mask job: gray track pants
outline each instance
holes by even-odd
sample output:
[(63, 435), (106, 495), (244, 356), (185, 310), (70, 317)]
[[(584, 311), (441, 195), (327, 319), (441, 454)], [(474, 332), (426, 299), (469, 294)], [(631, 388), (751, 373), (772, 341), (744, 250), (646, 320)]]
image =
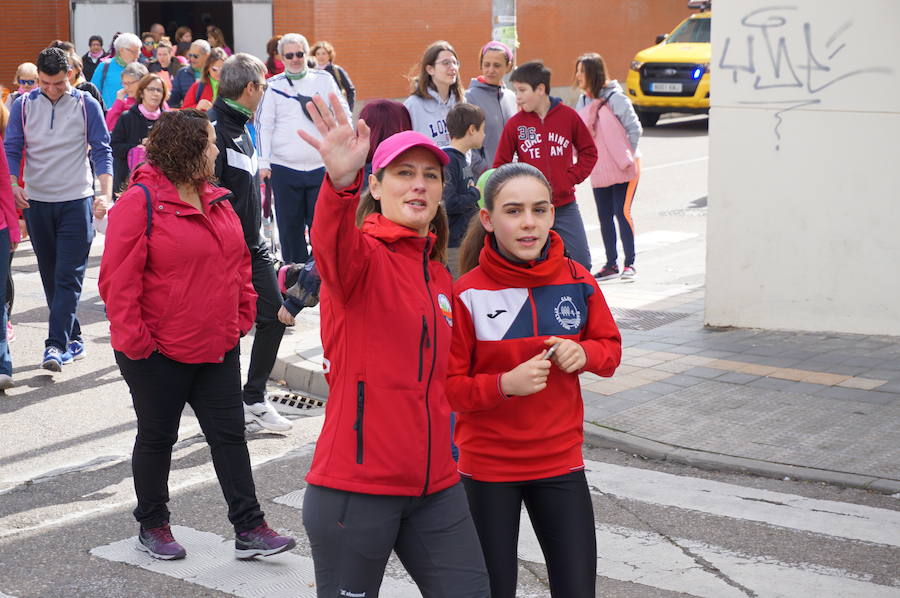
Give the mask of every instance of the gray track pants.
[(362, 494), (309, 485), (305, 494), (303, 509), (303, 523), (310, 541), (314, 562), (318, 598), (335, 598), (339, 597), (374, 598), (378, 596), (387, 561), (393, 549), (426, 598), (489, 598), (489, 582), (479, 541), (470, 514), (464, 490), (460, 483), (445, 490), (425, 497), (410, 497)]

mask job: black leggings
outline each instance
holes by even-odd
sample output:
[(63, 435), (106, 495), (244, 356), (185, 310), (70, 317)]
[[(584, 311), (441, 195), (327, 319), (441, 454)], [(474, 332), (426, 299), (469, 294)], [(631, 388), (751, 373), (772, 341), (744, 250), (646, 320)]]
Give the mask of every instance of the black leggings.
[(584, 471), (577, 471), (563, 476), (520, 482), (481, 482), (465, 478), (463, 482), (468, 498), (471, 513), (477, 529), (490, 579), (491, 598), (514, 598), (516, 593), (518, 565), (517, 552), (521, 506), (524, 502), (547, 563), (551, 593), (554, 598), (595, 598), (597, 554), (593, 508)]

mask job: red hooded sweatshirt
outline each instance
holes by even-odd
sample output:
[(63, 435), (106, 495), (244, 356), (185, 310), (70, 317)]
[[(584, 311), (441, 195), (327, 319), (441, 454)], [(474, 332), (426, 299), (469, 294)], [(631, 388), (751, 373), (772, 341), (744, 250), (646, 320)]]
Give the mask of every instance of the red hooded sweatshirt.
[(454, 331), (447, 391), (451, 406), (459, 413), (454, 436), (460, 451), (459, 472), (480, 481), (493, 482), (521, 481), (548, 478), (582, 469), (583, 405), (578, 373), (565, 373), (553, 364), (544, 390), (528, 396), (505, 396), (500, 389), (500, 376), (548, 348), (543, 341), (551, 336), (572, 339), (581, 345), (588, 359), (583, 370), (607, 377), (612, 376), (621, 359), (621, 336), (594, 277), (578, 263), (564, 256), (561, 238), (551, 230), (546, 258), (527, 264), (514, 264), (499, 254), (493, 245), (493, 235), (488, 235), (479, 259), (480, 265), (463, 276), (454, 284)]
[(597, 149), (591, 134), (576, 111), (562, 103), (561, 99), (553, 97), (551, 101), (551, 106), (543, 120), (534, 112), (521, 111), (512, 116), (506, 123), (502, 132), (493, 164), (495, 168), (513, 161), (514, 157), (539, 169), (550, 182), (553, 192), (552, 203), (556, 206), (562, 206), (575, 201), (574, 187), (589, 176), (598, 158)]
[(257, 296), (252, 287), (250, 258), (240, 222), (229, 201), (230, 191), (206, 183), (200, 191), (203, 213), (181, 200), (174, 185), (156, 167), (145, 165), (134, 171), (133, 180), (148, 186), (152, 200), (151, 229), (147, 235), (148, 212), (145, 192), (135, 184), (125, 191), (107, 215), (109, 219), (99, 278), (100, 295), (106, 305), (112, 347), (134, 360), (147, 358), (155, 349), (171, 359), (184, 363), (215, 363), (223, 361), (224, 356), (252, 326), (255, 318)]
[(312, 484), (354, 492), (385, 495), (418, 496), (438, 492), (460, 481), (451, 455), (450, 410), (444, 390), (453, 319), (451, 308), (451, 277), (445, 266), (429, 257), (435, 241), (433, 234), (424, 238), (376, 213), (367, 217), (361, 230), (354, 225), (362, 178), (361, 174), (350, 188), (336, 191), (327, 175), (317, 200), (313, 229), (313, 252), (322, 281), (320, 296), (321, 335), (327, 367), (326, 376), (330, 389), (325, 421), (307, 481)]

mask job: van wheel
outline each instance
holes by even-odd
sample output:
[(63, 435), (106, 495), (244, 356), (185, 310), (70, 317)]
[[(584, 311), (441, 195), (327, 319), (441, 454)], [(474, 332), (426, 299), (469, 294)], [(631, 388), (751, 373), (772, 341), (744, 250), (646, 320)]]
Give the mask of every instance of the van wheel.
[(647, 127), (652, 127), (656, 125), (660, 117), (660, 113), (654, 112), (649, 112), (638, 110), (636, 112), (640, 122), (642, 126)]

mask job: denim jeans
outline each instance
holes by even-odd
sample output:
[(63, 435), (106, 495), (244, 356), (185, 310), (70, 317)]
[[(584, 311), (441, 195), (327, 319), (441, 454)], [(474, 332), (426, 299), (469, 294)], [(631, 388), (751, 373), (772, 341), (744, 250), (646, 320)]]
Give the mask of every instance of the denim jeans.
[(309, 171), (300, 171), (275, 164), (272, 164), (271, 184), (274, 195), (274, 204), (283, 261), (287, 263), (306, 263), (309, 258), (305, 229), (309, 229), (311, 239), (314, 210), (320, 187), (324, 179), (325, 171), (324, 167)]

